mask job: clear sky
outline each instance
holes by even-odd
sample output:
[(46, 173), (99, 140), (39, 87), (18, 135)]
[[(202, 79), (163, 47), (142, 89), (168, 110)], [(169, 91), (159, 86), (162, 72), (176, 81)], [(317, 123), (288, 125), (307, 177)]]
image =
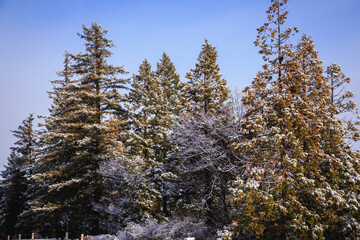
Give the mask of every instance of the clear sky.
[[(126, 70), (130, 71), (129, 77), (136, 72), (142, 60), (146, 58), (155, 66), (163, 51), (169, 54), (183, 80), (186, 73), (195, 63), (205, 37), (218, 48), (220, 71), (228, 81), (230, 88), (242, 88), (250, 84), (257, 71), (261, 69), (261, 58), (257, 53), (258, 49), (252, 45), (257, 35), (256, 28), (266, 21), (266, 10), (271, 0), (122, 0), (0, 0), (0, 170), (2, 170), (14, 140), (9, 130), (14, 129), (32, 112), (38, 115), (47, 115), (50, 104), (46, 91), (52, 90), (49, 80), (57, 79), (56, 72), (62, 69), (64, 50), (75, 53), (84, 51), (84, 42), (75, 34), (82, 31), (82, 23), (89, 27), (92, 22), (97, 22), (109, 30), (108, 37), (113, 40), (117, 47), (112, 49), (114, 54), (109, 62), (116, 65), (123, 65)], [(356, 95), (356, 101), (360, 106), (360, 0), (289, 0), (288, 7), (289, 14), (288, 25), (300, 27), (299, 37), (305, 33), (313, 36), (319, 55), (325, 66), (335, 62), (341, 65), (345, 74), (352, 79), (350, 88)]]

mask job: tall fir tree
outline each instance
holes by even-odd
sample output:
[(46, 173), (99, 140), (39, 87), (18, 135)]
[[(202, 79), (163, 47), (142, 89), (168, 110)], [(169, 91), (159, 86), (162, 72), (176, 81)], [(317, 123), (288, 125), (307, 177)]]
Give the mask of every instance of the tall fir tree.
[(150, 63), (146, 60), (140, 65), (138, 75), (134, 75), (133, 79), (132, 88), (129, 94), (129, 98), (131, 102), (133, 134), (130, 143), (130, 148), (141, 155), (145, 159), (150, 170), (151, 178), (158, 193), (158, 203), (153, 211), (158, 212), (161, 208), (163, 215), (168, 216), (167, 202), (164, 188), (165, 180), (164, 176), (168, 170), (165, 160), (171, 147), (168, 138), (169, 133), (172, 127), (179, 115), (182, 109), (181, 97), (182, 95), (182, 85), (174, 65), (167, 54), (163, 53), (162, 57), (157, 64), (157, 70), (152, 72)]
[(12, 236), (26, 228), (26, 226), (18, 225), (20, 215), (26, 208), (26, 203), (29, 199), (27, 193), (32, 191), (28, 179), (32, 173), (32, 165), (34, 162), (34, 152), (37, 145), (37, 138), (36, 133), (33, 128), (33, 122), (34, 118), (32, 113), (22, 123), (17, 130), (12, 131), (17, 140), (15, 146), (11, 147), (11, 153), (8, 159), (8, 162), (1, 174), (2, 178), (0, 188), (1, 196), (2, 196), (0, 204), (0, 214), (1, 218), (0, 223), (0, 232), (4, 238), (8, 235)]
[[(129, 93), (129, 108), (132, 113), (130, 118), (132, 131), (131, 132), (127, 144), (129, 146), (130, 154), (140, 156), (145, 160), (146, 168), (149, 170), (147, 178), (160, 180), (161, 176), (162, 163), (158, 152), (161, 150), (161, 140), (165, 138), (167, 133), (166, 128), (162, 126), (164, 114), (166, 114), (163, 103), (162, 90), (160, 79), (156, 76), (155, 72), (151, 70), (151, 64), (145, 59), (141, 65), (140, 65), (138, 74), (133, 76), (132, 87)], [(160, 181), (150, 181), (148, 188), (156, 198), (157, 200), (152, 202), (147, 210), (148, 213), (156, 217), (160, 216), (161, 197), (160, 186)]]
[(129, 141), (130, 142), (129, 146), (136, 152), (143, 156), (148, 161), (153, 160), (155, 156), (155, 136), (163, 133), (158, 131), (161, 125), (157, 122), (160, 120), (163, 106), (161, 95), (161, 86), (159, 78), (156, 76), (155, 72), (151, 70), (151, 64), (145, 59), (139, 68), (139, 73), (133, 76), (132, 87), (131, 91), (129, 93), (129, 100), (131, 104), (130, 109), (133, 113), (131, 119), (132, 123), (133, 133)]
[(170, 128), (173, 123), (174, 125), (174, 119), (179, 116), (183, 108), (184, 103), (182, 98), (183, 90), (183, 84), (181, 83), (179, 74), (176, 72), (176, 68), (168, 55), (164, 52), (160, 60), (157, 64), (156, 74), (159, 79), (162, 88), (165, 108), (167, 113), (170, 117), (169, 119), (167, 128)]
[(161, 124), (165, 133), (158, 143), (160, 147), (156, 151), (157, 161), (162, 163), (161, 172), (161, 179), (160, 188), (162, 199), (161, 198), (162, 206), (162, 212), (165, 217), (171, 216), (168, 202), (170, 198), (168, 188), (169, 182), (172, 170), (171, 168), (172, 164), (169, 160), (169, 154), (173, 149), (174, 146), (170, 143), (169, 137), (174, 125), (179, 119), (183, 112), (185, 104), (183, 96), (184, 90), (184, 85), (180, 80), (180, 76), (176, 71), (175, 67), (169, 56), (164, 52), (160, 60), (157, 64), (156, 74), (160, 81), (162, 92), (162, 99), (164, 111), (162, 118)]
[[(52, 103), (49, 116), (42, 116), (44, 123), (38, 124), (43, 127), (40, 136), (41, 147), (36, 151), (36, 163), (34, 167), (34, 174), (30, 182), (33, 186), (34, 191), (28, 204), (29, 208), (22, 214), (21, 223), (29, 225), (36, 231), (47, 236), (63, 236), (66, 230), (64, 225), (69, 222), (71, 217), (67, 208), (61, 204), (68, 196), (62, 192), (53, 191), (49, 187), (61, 179), (69, 178), (72, 173), (68, 168), (71, 164), (71, 158), (75, 150), (70, 143), (70, 133), (65, 131), (65, 125), (70, 123), (69, 120), (72, 113), (73, 96), (76, 90), (76, 88), (71, 80), (72, 74), (70, 57), (68, 52), (65, 52), (64, 67), (62, 71), (56, 72), (60, 79), (51, 81), (54, 89), (48, 93)], [(49, 226), (44, 229), (44, 225)]]
[[(105, 193), (102, 178), (98, 172), (100, 164), (108, 159), (111, 151), (118, 150), (121, 142), (112, 136), (119, 134), (119, 127), (113, 124), (109, 124), (109, 119), (114, 116), (118, 119), (125, 119), (126, 110), (122, 107), (126, 98), (119, 92), (126, 87), (127, 79), (118, 78), (117, 75), (127, 73), (122, 67), (114, 66), (107, 63), (107, 59), (113, 54), (109, 49), (115, 45), (105, 37), (107, 30), (97, 23), (93, 23), (90, 28), (83, 26), (83, 34), (78, 34), (80, 38), (85, 39), (86, 53), (75, 54), (68, 54), (69, 58), (65, 62), (65, 69), (59, 74), (65, 79), (55, 83), (54, 92), (50, 95), (53, 99), (53, 106), (50, 112), (50, 116), (45, 119), (45, 126), (47, 130), (44, 134), (45, 150), (38, 163), (44, 167), (44, 171), (40, 171), (37, 177), (39, 181), (44, 181), (48, 183), (46, 196), (33, 204), (33, 211), (41, 215), (46, 212), (52, 216), (61, 213), (61, 218), (55, 219), (62, 222), (66, 221), (71, 222), (69, 232), (73, 235), (79, 235), (83, 230), (85, 234), (98, 234), (104, 231), (106, 223), (105, 216), (92, 207), (100, 202)], [(59, 230), (51, 235), (59, 235), (64, 230)], [(116, 156), (116, 151), (110, 154)]]
[(199, 55), (197, 62), (194, 69), (192, 69), (187, 73), (186, 78), (189, 79), (185, 86), (185, 94), (184, 98), (187, 103), (188, 112), (199, 112), (212, 113), (221, 110), (224, 103), (229, 97), (229, 90), (226, 85), (226, 81), (220, 73), (220, 68), (216, 62), (218, 55), (215, 47), (213, 46), (205, 38), (205, 42), (202, 46), (202, 50)]

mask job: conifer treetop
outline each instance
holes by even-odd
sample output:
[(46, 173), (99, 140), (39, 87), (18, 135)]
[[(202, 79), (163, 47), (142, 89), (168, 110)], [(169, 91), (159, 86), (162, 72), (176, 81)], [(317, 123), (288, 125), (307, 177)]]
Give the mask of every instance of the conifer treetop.
[(191, 104), (189, 106), (190, 111), (216, 112), (220, 110), (223, 104), (229, 97), (229, 90), (226, 85), (227, 81), (224, 79), (220, 73), (220, 68), (217, 62), (217, 58), (218, 54), (215, 46), (212, 46), (205, 38), (205, 42), (202, 46), (202, 50), (199, 55), (198, 60), (199, 61), (195, 64), (195, 68), (190, 70), (191, 71), (186, 74), (186, 78), (190, 80), (185, 85), (186, 93), (186, 97)]
[(254, 43), (256, 46), (260, 47), (259, 53), (262, 55), (264, 62), (265, 60), (264, 69), (266, 69), (269, 67), (275, 69), (279, 79), (281, 77), (281, 71), (284, 62), (288, 59), (292, 57), (292, 49), (293, 45), (289, 41), (290, 37), (299, 31), (297, 27), (290, 27), (283, 29), (288, 13), (285, 6), (288, 1), (286, 0), (272, 0), (271, 4), (266, 12), (268, 21), (261, 27), (257, 28), (258, 34)]

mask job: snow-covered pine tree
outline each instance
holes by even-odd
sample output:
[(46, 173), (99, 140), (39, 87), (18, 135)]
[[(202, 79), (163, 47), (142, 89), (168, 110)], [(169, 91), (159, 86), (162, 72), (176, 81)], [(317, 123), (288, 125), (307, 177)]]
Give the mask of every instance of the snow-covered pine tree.
[(152, 71), (150, 63), (146, 60), (140, 65), (138, 75), (134, 75), (133, 79), (132, 88), (129, 94), (129, 99), (131, 103), (132, 118), (132, 136), (129, 142), (131, 152), (140, 154), (146, 161), (152, 182), (157, 192), (162, 194), (158, 196), (158, 203), (154, 207), (153, 212), (159, 212), (161, 207), (163, 215), (168, 215), (168, 211), (166, 201), (166, 195), (164, 189), (166, 171), (165, 167), (167, 154), (171, 147), (168, 140), (169, 131), (178, 117), (182, 109), (181, 101), (182, 91), (182, 85), (174, 65), (167, 54), (163, 53), (162, 57), (158, 63), (156, 72)]
[[(336, 64), (332, 64), (326, 71), (326, 75), (331, 87), (331, 100), (328, 106), (328, 110), (331, 117), (328, 121), (324, 121), (325, 128), (322, 132), (322, 149), (328, 156), (322, 163), (322, 168), (327, 180), (331, 186), (336, 186), (336, 196), (332, 196), (332, 200), (328, 201), (327, 208), (323, 210), (328, 215), (328, 225), (325, 231), (324, 235), (326, 239), (339, 239), (339, 236), (344, 239), (356, 239), (360, 237), (360, 216), (358, 210), (360, 207), (360, 200), (359, 196), (360, 190), (360, 168), (359, 153), (351, 150), (349, 139), (355, 141), (359, 140), (359, 131), (356, 126), (358, 122), (352, 119), (346, 121), (346, 117), (357, 117), (356, 104), (351, 100), (354, 96), (351, 91), (345, 91), (345, 84), (349, 83), (350, 79), (346, 78), (344, 73), (341, 72), (341, 68)], [(325, 197), (329, 198), (329, 194)]]
[(33, 122), (34, 118), (32, 113), (21, 123), (17, 130), (12, 131), (17, 140), (15, 146), (11, 147), (11, 153), (8, 159), (8, 162), (1, 174), (2, 178), (0, 188), (1, 195), (0, 210), (0, 228), (1, 236), (5, 238), (8, 235), (12, 236), (20, 230), (25, 230), (27, 226), (17, 226), (20, 215), (26, 207), (26, 203), (29, 199), (29, 197), (26, 193), (31, 191), (28, 179), (32, 172), (32, 165), (34, 161), (34, 151), (37, 145), (37, 138), (36, 133), (33, 129)]
[(290, 46), (287, 42), (290, 36), (296, 29), (289, 28), (284, 30), (281, 28), (287, 17), (287, 13), (284, 9), (287, 0), (273, 0), (267, 12), (269, 22), (258, 28), (258, 36), (254, 44), (262, 49), (258, 52), (263, 55), (264, 62), (263, 71), (258, 72), (251, 85), (245, 88), (245, 94), (243, 102), (248, 111), (242, 121), (243, 129), (236, 148), (243, 154), (242, 159), (248, 163), (235, 183), (233, 200), (235, 208), (232, 227), (235, 236), (242, 235), (249, 238), (261, 237), (263, 239), (289, 239), (290, 213), (295, 212), (291, 209), (300, 206), (289, 200), (298, 200), (289, 195), (293, 182), (293, 170), (297, 163), (300, 147), (293, 131), (296, 126), (292, 127), (298, 120), (293, 118), (295, 112), (294, 99), (290, 91), (292, 80), (287, 76), (290, 69), (297, 70), (292, 60), (294, 54)]
[(220, 72), (220, 68), (216, 62), (218, 55), (215, 47), (210, 44), (206, 38), (205, 42), (202, 46), (202, 50), (199, 55), (197, 62), (194, 69), (192, 69), (187, 73), (186, 78), (189, 79), (185, 86), (184, 98), (187, 103), (187, 111), (192, 112), (198, 112), (213, 113), (222, 109), (224, 103), (229, 97), (229, 90), (226, 85), (226, 81), (219, 72)]
[(83, 26), (83, 34), (79, 34), (80, 38), (85, 39), (86, 52), (75, 55), (68, 53), (69, 59), (65, 61), (65, 69), (59, 74), (65, 78), (59, 82), (55, 82), (54, 92), (50, 96), (53, 100), (53, 105), (49, 117), (45, 118), (45, 126), (47, 130), (44, 134), (45, 145), (43, 156), (38, 160), (40, 165), (44, 166), (44, 171), (40, 171), (37, 177), (41, 182), (44, 178), (48, 184), (46, 195), (33, 205), (33, 211), (41, 215), (47, 212), (51, 214), (58, 212), (63, 216), (56, 221), (69, 221), (69, 232), (74, 235), (78, 235), (83, 231), (88, 234), (98, 234), (102, 232), (104, 215), (94, 210), (93, 205), (99, 203), (105, 194), (101, 175), (97, 172), (101, 162), (107, 161), (110, 151), (113, 156), (122, 144), (113, 136), (119, 134), (119, 126), (109, 123), (109, 119), (114, 116), (118, 119), (125, 119), (125, 110), (122, 105), (126, 99), (119, 91), (124, 88), (128, 80), (116, 77), (127, 72), (122, 67), (114, 66), (107, 63), (107, 59), (113, 54), (109, 49), (115, 45), (105, 37), (107, 30), (97, 23), (93, 23), (90, 28)]
[(138, 153), (146, 159), (146, 161), (154, 160), (155, 154), (156, 136), (162, 139), (162, 135), (167, 133), (161, 131), (159, 122), (164, 112), (163, 102), (161, 97), (162, 91), (160, 81), (156, 74), (151, 69), (151, 64), (145, 59), (139, 67), (139, 73), (133, 76), (132, 87), (129, 93), (129, 101), (132, 105), (128, 107), (133, 112), (131, 119), (132, 131), (133, 133), (128, 141), (132, 153)]
[[(285, 9), (286, 0), (273, 0), (267, 12), (269, 22), (257, 29), (259, 33), (254, 44), (261, 48), (260, 52), (264, 60), (263, 71), (258, 72), (251, 86), (247, 87), (243, 101), (248, 111), (243, 120), (242, 134), (236, 147), (242, 153), (242, 157), (247, 163), (234, 185), (234, 215), (232, 227), (233, 235), (251, 239), (257, 237), (264, 239), (319, 239), (346, 238), (348, 233), (342, 232), (340, 226), (344, 227), (351, 221), (351, 229), (357, 225), (352, 211), (344, 210), (350, 203), (345, 199), (351, 199), (353, 206), (357, 207), (353, 196), (358, 195), (358, 189), (349, 183), (358, 181), (358, 172), (352, 163), (356, 162), (355, 155), (343, 144), (339, 145), (343, 161), (333, 154), (329, 154), (324, 148), (324, 132), (326, 132), (328, 122), (334, 122), (328, 108), (331, 103), (331, 88), (323, 75), (324, 69), (318, 58), (312, 39), (303, 35), (297, 47), (287, 43), (295, 28), (281, 29), (288, 15)], [(336, 126), (339, 134), (345, 129), (339, 121)], [(341, 143), (343, 135), (336, 135)], [(347, 157), (350, 163), (342, 165)], [(350, 192), (348, 198), (345, 189)]]
[(34, 173), (30, 180), (34, 190), (31, 194), (30, 200), (28, 202), (29, 208), (22, 214), (20, 224), (26, 224), (32, 226), (32, 230), (48, 236), (62, 236), (65, 232), (64, 224), (70, 220), (69, 210), (63, 203), (68, 195), (62, 191), (53, 191), (49, 186), (54, 184), (63, 179), (71, 178), (72, 173), (68, 168), (71, 164), (71, 158), (75, 151), (71, 144), (71, 133), (66, 127), (70, 122), (70, 118), (73, 109), (72, 107), (74, 94), (76, 89), (71, 81), (72, 73), (69, 53), (65, 52), (64, 67), (62, 71), (56, 72), (60, 79), (51, 81), (53, 90), (48, 93), (52, 103), (49, 116), (40, 116), (44, 119), (44, 123), (38, 124), (43, 127), (40, 136), (40, 146), (36, 153), (36, 163), (34, 167)]
[(162, 212), (166, 217), (170, 215), (170, 212), (168, 204), (169, 192), (167, 188), (171, 170), (168, 155), (173, 147), (169, 141), (169, 137), (170, 131), (182, 113), (185, 105), (183, 95), (183, 85), (180, 81), (180, 77), (176, 71), (175, 67), (169, 56), (164, 52), (160, 60), (157, 64), (156, 76), (159, 78), (162, 90), (162, 101), (164, 109), (161, 124), (163, 128), (166, 132), (160, 140), (159, 145), (155, 152), (158, 161), (162, 162), (161, 175), (161, 184), (162, 206)]
[[(174, 103), (170, 98), (169, 91), (174, 91), (177, 89), (171, 89), (171, 78), (168, 73), (165, 64), (158, 74), (151, 70), (151, 64), (146, 60), (140, 65), (138, 75), (133, 76), (132, 88), (129, 94), (129, 100), (131, 104), (130, 108), (133, 113), (131, 119), (132, 132), (131, 137), (128, 142), (131, 151), (134, 155), (138, 154), (144, 159), (148, 169), (151, 184), (149, 189), (155, 190), (157, 200), (149, 211), (153, 215), (159, 217), (160, 210), (162, 205), (162, 192), (163, 180), (162, 178), (164, 166), (164, 159), (169, 148), (167, 140), (170, 127), (174, 121), (174, 116), (175, 110), (173, 109)], [(177, 74), (174, 70), (171, 74)], [(166, 86), (162, 84), (170, 84), (170, 86)]]
[(164, 104), (166, 108), (166, 111), (169, 116), (169, 118), (167, 122), (168, 128), (174, 123), (174, 119), (179, 116), (184, 104), (182, 99), (183, 85), (180, 81), (180, 78), (173, 63), (168, 55), (164, 52), (160, 60), (157, 64), (156, 74), (160, 81), (162, 88), (163, 94)]

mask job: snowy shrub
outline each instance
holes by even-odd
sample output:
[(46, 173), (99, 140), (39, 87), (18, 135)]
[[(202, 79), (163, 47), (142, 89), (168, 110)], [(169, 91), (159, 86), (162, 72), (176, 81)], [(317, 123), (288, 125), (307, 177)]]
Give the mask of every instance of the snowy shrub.
[(194, 222), (189, 219), (183, 219), (181, 220), (178, 219), (170, 221), (157, 224), (154, 222), (149, 222), (145, 224), (137, 224), (133, 223), (129, 224), (124, 230), (118, 232), (117, 237), (120, 240), (160, 240), (158, 239), (167, 240), (172, 240), (183, 239), (187, 237), (195, 237), (196, 240), (205, 240), (216, 239), (212, 231), (202, 222)]
[(112, 235), (106, 234), (107, 235), (91, 236), (87, 236), (86, 235), (85, 240), (118, 240), (118, 238), (117, 237)]

